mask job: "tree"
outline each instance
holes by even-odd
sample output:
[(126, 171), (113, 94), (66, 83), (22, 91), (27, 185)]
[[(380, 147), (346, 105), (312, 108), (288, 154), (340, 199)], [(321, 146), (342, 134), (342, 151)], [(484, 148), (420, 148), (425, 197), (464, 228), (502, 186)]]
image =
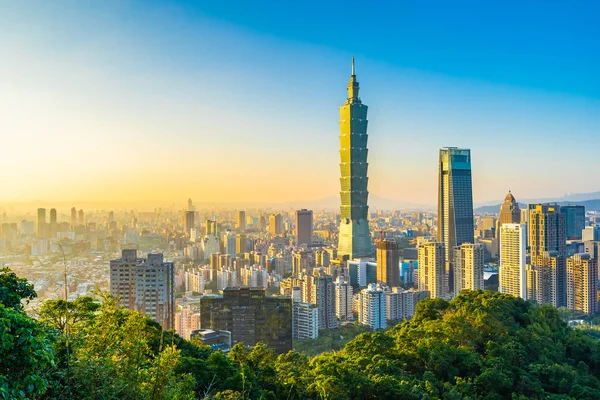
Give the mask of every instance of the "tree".
[(39, 320), (47, 325), (60, 331), (64, 331), (67, 320), (66, 318), (67, 314), (66, 310), (68, 309), (68, 323), (70, 330), (74, 330), (80, 322), (90, 321), (101, 306), (95, 299), (87, 296), (83, 296), (71, 301), (66, 302), (62, 299), (52, 300), (48, 300), (44, 302), (39, 312)]
[(17, 275), (8, 268), (2, 268), (0, 271), (0, 303), (7, 307), (22, 310), (22, 300), (26, 300), (26, 303), (38, 296), (37, 295), (32, 284), (29, 284), (27, 280), (23, 278), (18, 278)]
[[(0, 398), (33, 398), (42, 395), (46, 390), (49, 384), (49, 371), (54, 365), (54, 358), (51, 342), (43, 329), (36, 321), (14, 308), (10, 308), (0, 304)], [(17, 298), (9, 293), (8, 298)]]

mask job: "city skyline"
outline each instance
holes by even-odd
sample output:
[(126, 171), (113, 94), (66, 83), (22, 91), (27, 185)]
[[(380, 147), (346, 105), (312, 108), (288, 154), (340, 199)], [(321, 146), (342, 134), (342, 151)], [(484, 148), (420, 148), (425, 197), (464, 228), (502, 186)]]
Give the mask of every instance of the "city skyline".
[[(406, 39), (394, 44), (381, 38), (387, 47), (373, 46), (374, 32), (348, 45), (330, 30), (316, 40), (315, 35), (259, 18), (242, 20), (236, 13), (225, 18), (220, 5), (196, 7), (186, 3), (177, 5), (108, 2), (91, 7), (64, 4), (53, 9), (40, 3), (38, 12), (31, 13), (28, 6), (9, 2), (0, 6), (0, 50), (6, 56), (0, 74), (11, 78), (2, 83), (0, 130), (11, 134), (3, 140), (10, 150), (0, 163), (0, 180), (5, 188), (0, 201), (142, 201), (167, 202), (191, 196), (201, 203), (225, 203), (241, 198), (254, 202), (312, 201), (337, 195), (337, 119), (331, 110), (339, 104), (340, 83), (347, 78), (349, 57), (356, 54), (367, 96), (374, 111), (371, 120), (370, 192), (378, 197), (424, 205), (435, 205), (437, 149), (448, 145), (470, 148), (473, 154), (473, 193), (475, 204), (503, 197), (509, 188), (521, 198), (558, 197), (567, 192), (596, 192), (583, 172), (600, 166), (600, 161), (580, 155), (580, 142), (593, 138), (600, 126), (600, 90), (592, 73), (597, 65), (588, 37), (594, 37), (593, 24), (574, 27), (565, 39), (552, 28), (565, 14), (586, 18), (582, 11), (546, 4), (548, 19), (534, 24), (546, 41), (534, 34), (525, 44), (514, 43), (517, 34), (527, 32), (526, 20), (537, 12), (533, 7), (520, 8), (523, 16), (510, 19), (516, 32), (503, 40), (481, 25), (480, 35), (498, 47), (497, 53), (479, 52), (477, 62), (467, 63), (469, 39), (478, 51), (485, 43), (466, 38), (449, 22), (425, 34), (413, 24), (392, 29), (392, 37)], [(403, 21), (419, 14), (424, 28), (438, 23), (445, 9), (427, 14), (424, 7), (389, 9)], [(436, 43), (445, 35), (450, 28), (450, 39), (457, 41), (441, 53), (448, 58), (435, 59)], [(534, 168), (543, 158), (560, 155), (560, 161), (542, 170)], [(481, 15), (490, 9), (481, 5), (459, 19)], [(535, 61), (521, 54), (532, 46), (538, 50)], [(497, 162), (503, 151), (517, 162), (506, 164)], [(161, 154), (160, 162), (147, 162), (148, 154)], [(270, 17), (285, 10), (277, 8), (268, 10)], [(325, 8), (323, 17), (328, 20), (333, 10)], [(565, 56), (558, 60), (554, 55), (558, 49)], [(239, 180), (241, 172), (248, 173), (249, 179)], [(321, 19), (314, 29), (324, 30)], [(545, 150), (533, 154), (529, 148)], [(521, 62), (510, 54), (518, 52)]]

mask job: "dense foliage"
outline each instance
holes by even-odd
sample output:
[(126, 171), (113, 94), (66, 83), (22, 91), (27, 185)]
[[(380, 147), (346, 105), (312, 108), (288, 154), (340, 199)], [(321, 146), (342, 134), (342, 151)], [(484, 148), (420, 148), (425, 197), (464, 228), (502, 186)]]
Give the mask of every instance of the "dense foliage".
[(310, 356), (315, 356), (324, 352), (330, 351), (334, 351), (342, 349), (346, 343), (353, 339), (360, 334), (371, 331), (369, 327), (357, 323), (346, 324), (334, 329), (321, 329), (319, 332), (319, 336), (316, 340), (306, 339), (294, 341), (293, 348), (294, 350)]
[[(323, 353), (312, 357), (297, 350), (278, 356), (261, 344), (249, 349), (239, 344), (227, 355), (213, 351), (199, 343), (185, 341), (139, 314), (122, 309), (111, 296), (103, 296), (98, 300), (86, 298), (65, 304), (61, 301), (46, 302), (37, 321), (30, 318), (14, 301), (15, 295), (6, 291), (1, 298), (10, 300), (0, 306), (0, 398), (85, 399), (350, 399), (400, 398), (405, 399), (600, 399), (600, 343), (582, 331), (569, 328), (561, 319), (557, 310), (501, 294), (488, 292), (465, 292), (450, 302), (437, 299), (419, 302), (415, 317), (384, 332), (361, 333), (338, 351)], [(69, 344), (65, 343), (67, 328), (69, 333)], [(25, 299), (29, 293), (20, 292)]]

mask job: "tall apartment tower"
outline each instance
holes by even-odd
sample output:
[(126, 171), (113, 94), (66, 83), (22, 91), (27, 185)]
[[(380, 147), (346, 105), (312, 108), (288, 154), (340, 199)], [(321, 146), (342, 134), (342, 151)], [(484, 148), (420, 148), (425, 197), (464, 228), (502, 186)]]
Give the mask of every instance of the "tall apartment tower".
[(77, 224), (77, 211), (75, 207), (72, 207), (71, 210), (71, 227), (75, 227)]
[(38, 208), (37, 213), (37, 234), (38, 238), (47, 238), (46, 233), (47, 229), (46, 228), (47, 221), (46, 223), (46, 209), (42, 208)]
[(358, 320), (360, 324), (368, 326), (373, 330), (384, 329), (387, 327), (387, 319), (386, 292), (381, 287), (376, 284), (371, 284), (366, 289), (362, 289), (358, 295)]
[[(542, 274), (538, 274), (530, 279), (542, 279), (537, 286), (538, 292), (555, 290), (553, 304), (558, 307), (566, 306), (566, 266), (565, 262), (566, 250), (566, 215), (560, 212), (560, 206), (548, 204), (529, 204), (528, 242), (530, 247), (531, 265), (531, 271), (547, 270)], [(554, 274), (552, 278), (555, 289), (543, 288), (544, 282), (549, 281), (547, 277), (550, 272)], [(547, 271), (548, 267), (555, 271)]]
[(206, 236), (213, 236), (218, 237), (218, 226), (217, 221), (213, 220), (208, 220), (207, 218), (206, 223)]
[(585, 206), (581, 205), (567, 205), (560, 207), (560, 212), (565, 214), (566, 232), (566, 238), (570, 240), (582, 240), (582, 232), (585, 228)]
[(170, 262), (165, 262), (162, 253), (154, 254), (148, 254), (147, 259), (137, 258), (137, 250), (122, 250), (122, 258), (110, 261), (110, 292), (114, 297), (119, 297), (121, 306), (129, 309), (138, 311), (162, 325), (163, 329), (174, 329), (175, 308), (174, 289), (174, 264)]
[(193, 210), (189, 210), (184, 212), (183, 218), (184, 226), (184, 230), (187, 237), (189, 238), (191, 231), (195, 226), (195, 213)]
[(242, 254), (248, 251), (248, 243), (247, 238), (245, 234), (237, 234), (236, 237), (236, 253), (238, 254)]
[(306, 244), (308, 245), (312, 244), (313, 224), (313, 210), (302, 209), (296, 211), (295, 232), (296, 241), (296, 245)]
[(556, 307), (560, 307), (560, 292), (561, 290), (559, 276), (560, 268), (564, 268), (565, 280), (562, 285), (565, 291), (565, 302), (566, 300), (566, 269), (564, 257), (559, 256), (558, 251), (546, 251), (531, 259), (531, 264), (527, 266), (527, 299), (534, 300), (539, 304), (550, 304)]
[(246, 230), (246, 214), (244, 210), (239, 210), (237, 211), (236, 220), (236, 228), (239, 232), (244, 233)]
[(429, 291), (431, 298), (448, 298), (448, 276), (446, 268), (444, 243), (436, 242), (425, 242), (418, 245), (418, 286), (419, 290)]
[(460, 246), (454, 248), (454, 296), (459, 295), (462, 290), (484, 290), (484, 249), (482, 244), (464, 243)]
[(55, 237), (58, 229), (57, 215), (57, 211), (55, 208), (51, 208), (53, 209), (50, 209), (50, 221), (48, 227), (47, 225), (47, 229), (49, 236), (50, 237)]
[(509, 224), (507, 223), (500, 226), (500, 255), (499, 278), (499, 292), (527, 299), (526, 276), (527, 225), (523, 224)]
[(318, 318), (318, 309), (315, 304), (308, 303), (304, 303), (297, 301), (293, 301), (292, 338), (301, 340), (304, 339), (317, 339), (319, 327)]
[(376, 257), (377, 263), (377, 281), (382, 282), (391, 287), (400, 287), (399, 250), (396, 241), (392, 239), (391, 240), (385, 239), (387, 240), (380, 240), (377, 245)]
[(338, 322), (336, 316), (335, 291), (335, 287), (332, 276), (328, 275), (321, 269), (314, 271), (314, 275), (309, 276), (305, 279), (304, 284), (303, 292), (307, 293), (305, 301), (316, 305), (319, 310), (319, 329), (330, 328), (334, 328), (338, 327)]
[(223, 238), (224, 242), (225, 252), (228, 255), (232, 258), (236, 258), (235, 257), (237, 253), (237, 239), (236, 234), (232, 231), (228, 230), (224, 236)]
[(348, 98), (340, 110), (340, 168), (341, 176), (340, 180), (341, 188), (340, 194), (341, 200), (338, 257), (352, 259), (369, 256), (372, 252), (368, 220), (368, 197), (367, 126), (367, 113), (368, 107), (362, 103), (359, 97), (359, 84), (356, 79), (353, 58), (352, 63), (352, 72), (348, 86)]
[(271, 235), (278, 236), (282, 234), (283, 232), (283, 218), (281, 214), (277, 213), (278, 214), (271, 214), (269, 218), (269, 228)]
[(335, 283), (336, 307), (336, 317), (342, 321), (345, 321), (353, 317), (352, 305), (353, 297), (353, 288), (350, 283), (346, 282), (341, 278), (338, 277)]
[(581, 254), (577, 254), (567, 259), (567, 308), (584, 313), (589, 315), (594, 314), (598, 311), (598, 261), (586, 253)]
[(454, 254), (451, 250), (464, 243), (474, 243), (474, 226), (472, 192), (471, 159), (470, 150), (451, 147), (440, 149), (439, 160), (438, 211), (437, 241), (445, 244), (446, 260), (451, 262)]
[(78, 213), (78, 221), (79, 225), (85, 225), (85, 214), (83, 210), (84, 209), (80, 209)]

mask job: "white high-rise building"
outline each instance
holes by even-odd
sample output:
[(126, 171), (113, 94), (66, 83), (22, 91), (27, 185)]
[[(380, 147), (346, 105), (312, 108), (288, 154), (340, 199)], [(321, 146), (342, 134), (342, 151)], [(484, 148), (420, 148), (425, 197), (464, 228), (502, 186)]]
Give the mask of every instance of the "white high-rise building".
[(414, 315), (416, 304), (420, 301), (426, 298), (429, 298), (429, 292), (412, 289), (406, 290), (396, 287), (391, 289), (391, 291), (386, 292), (386, 305), (387, 311), (386, 316), (388, 321), (397, 321), (405, 319), (410, 319)]
[(387, 318), (386, 293), (381, 286), (374, 284), (370, 284), (367, 288), (362, 290), (358, 295), (358, 321), (363, 325), (369, 326), (372, 330), (381, 329), (385, 329), (387, 326)]
[(292, 311), (292, 335), (293, 339), (318, 339), (319, 323), (319, 312), (317, 306), (313, 304), (294, 301)]
[(523, 224), (503, 224), (500, 228), (500, 255), (499, 278), (499, 292), (527, 299), (527, 289), (526, 285), (527, 279), (526, 265), (527, 225)]
[(484, 250), (483, 245), (479, 244), (464, 243), (454, 248), (454, 296), (458, 296), (462, 290), (484, 290)]
[(445, 248), (444, 243), (438, 242), (423, 242), (418, 245), (418, 289), (430, 292), (432, 298), (448, 298), (448, 274), (446, 270), (445, 253)]
[(110, 293), (116, 297), (120, 297), (120, 305), (131, 310), (136, 310), (149, 317), (163, 326), (163, 329), (173, 329), (175, 321), (174, 280), (174, 264), (170, 262), (165, 262), (162, 253), (154, 254), (148, 254), (147, 259), (137, 258), (137, 250), (122, 250), (122, 258), (110, 261)]
[(336, 315), (338, 319), (344, 321), (353, 317), (352, 305), (353, 293), (353, 287), (342, 278), (343, 277), (338, 277), (335, 283), (336, 305)]
[(403, 308), (402, 313), (404, 319), (410, 319), (415, 315), (416, 306), (418, 302), (424, 299), (430, 298), (430, 292), (426, 291), (412, 289), (407, 290), (403, 290), (401, 294), (402, 298), (402, 306)]

